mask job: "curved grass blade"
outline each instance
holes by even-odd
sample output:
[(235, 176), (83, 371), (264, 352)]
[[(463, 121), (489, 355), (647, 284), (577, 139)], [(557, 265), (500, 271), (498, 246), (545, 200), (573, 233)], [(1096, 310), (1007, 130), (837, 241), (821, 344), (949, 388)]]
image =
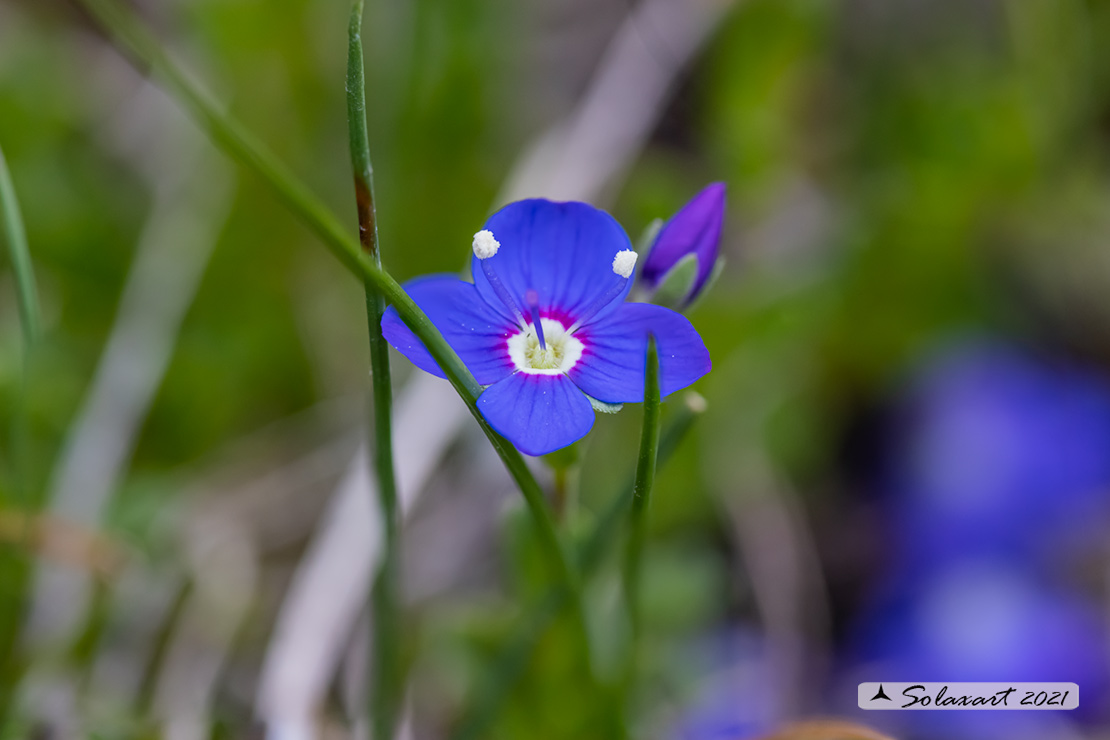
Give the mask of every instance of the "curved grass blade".
[(4, 155), (0, 147), (0, 217), (11, 263), (17, 291), (19, 313), (25, 346), (29, 347), (37, 341), (41, 325), (41, 313), (28, 242), (16, 193)]
[(541, 539), (549, 555), (562, 561), (554, 568), (564, 580), (576, 580), (548, 515), (542, 492), (518, 450), (490, 427), (477, 408), (477, 398), (482, 388), (429, 319), (394, 279), (362, 253), (360, 244), (350, 236), (331, 211), (264, 146), (208, 98), (207, 94), (166, 56), (152, 35), (113, 0), (80, 0), (124, 51), (143, 66), (152, 68), (162, 79), (168, 92), (195, 118), (205, 132), (230, 156), (262, 178), (278, 196), (320, 239), (344, 267), (379, 291), (427, 348), (467, 406), (520, 488), (539, 527)]
[(588, 651), (588, 640), (577, 575), (559, 538), (543, 493), (519, 451), (488, 424), (476, 405), (482, 388), (426, 315), (393, 278), (363, 253), (359, 242), (351, 237), (332, 212), (275, 156), (232, 117), (228, 115), (164, 53), (157, 39), (115, 0), (80, 0), (82, 6), (103, 26), (116, 45), (143, 68), (150, 68), (162, 81), (167, 92), (174, 97), (218, 146), (234, 159), (260, 176), (348, 270), (375, 288), (392, 305), (439, 365), (488, 439), (524, 496), (553, 576), (565, 587), (573, 600), (583, 644)]

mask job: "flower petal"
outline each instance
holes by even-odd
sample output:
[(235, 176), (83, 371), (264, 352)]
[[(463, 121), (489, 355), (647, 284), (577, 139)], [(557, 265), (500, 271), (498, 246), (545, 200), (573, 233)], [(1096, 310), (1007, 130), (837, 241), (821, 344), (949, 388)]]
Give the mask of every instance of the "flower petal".
[(672, 217), (660, 231), (643, 265), (642, 278), (645, 283), (656, 287), (662, 282), (668, 273), (685, 255), (694, 254), (697, 260), (697, 273), (686, 299), (692, 300), (709, 279), (717, 259), (724, 215), (726, 189), (724, 183), (713, 183), (702, 190)]
[[(492, 215), (485, 226), (501, 244), (499, 251), (487, 260), (487, 268), (494, 270), (520, 309), (526, 306), (525, 295), (528, 290), (536, 290), (541, 315), (570, 323), (585, 318), (582, 313), (603, 297), (623, 284), (623, 290), (613, 295), (613, 301), (594, 316), (601, 316), (625, 298), (632, 282), (615, 274), (612, 266), (617, 252), (631, 248), (631, 244), (622, 227), (608, 214), (584, 203), (532, 199), (511, 203)], [(479, 259), (472, 258), (472, 275), (478, 290), (490, 305), (500, 309), (502, 302), (486, 276)]]
[(693, 383), (712, 369), (709, 353), (697, 332), (684, 316), (664, 307), (641, 303), (624, 303), (607, 316), (584, 327), (575, 334), (586, 345), (582, 357), (567, 374), (580, 389), (590, 396), (609, 403), (643, 402), (647, 339), (649, 332), (655, 335), (660, 363), (660, 392), (664, 397)]
[[(512, 321), (482, 300), (474, 286), (453, 276), (437, 275), (414, 280), (404, 286), (407, 293), (429, 317), (480, 384), (487, 385), (501, 380), (513, 372), (515, 367), (509, 356), (507, 344), (508, 337), (516, 331)], [(394, 307), (390, 305), (382, 319), (383, 334), (387, 341), (421, 369), (440, 377), (445, 375), (420, 341), (402, 321)]]
[(487, 388), (479, 398), (478, 407), (491, 426), (526, 454), (536, 456), (543, 455), (569, 445), (586, 435), (594, 423), (594, 413), (589, 400), (565, 375), (541, 375), (518, 373)]

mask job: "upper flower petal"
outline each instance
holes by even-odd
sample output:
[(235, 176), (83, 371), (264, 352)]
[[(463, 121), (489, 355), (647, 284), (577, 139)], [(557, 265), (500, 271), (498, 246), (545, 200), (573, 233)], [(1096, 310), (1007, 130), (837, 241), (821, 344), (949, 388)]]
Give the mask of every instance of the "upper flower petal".
[(697, 273), (687, 299), (692, 299), (702, 288), (710, 276), (717, 259), (724, 215), (726, 189), (724, 183), (713, 183), (702, 190), (671, 218), (662, 228), (646, 258), (642, 270), (642, 279), (651, 286), (658, 285), (670, 270), (687, 254), (694, 254), (697, 259)]
[[(435, 275), (414, 280), (404, 286), (407, 293), (428, 316), (481, 385), (493, 384), (511, 374), (515, 369), (507, 348), (508, 337), (517, 331), (512, 320), (481, 299), (475, 286), (453, 276)], [(420, 368), (441, 378), (445, 375), (420, 341), (402, 321), (394, 307), (390, 305), (382, 319), (383, 335), (394, 347)]]
[[(491, 216), (485, 227), (501, 245), (496, 254), (485, 260), (517, 302), (517, 310), (527, 317), (525, 296), (529, 290), (536, 290), (539, 310), (543, 316), (572, 322), (584, 319), (583, 312), (597, 308), (594, 304), (623, 283), (623, 290), (614, 294), (613, 301), (593, 314), (599, 317), (625, 299), (632, 282), (614, 273), (613, 262), (618, 252), (632, 247), (623, 229), (610, 215), (587, 204), (578, 202), (555, 202), (542, 199), (532, 199), (511, 203)], [(482, 296), (493, 306), (502, 307), (502, 301), (484, 273), (478, 258), (472, 258), (473, 280)]]
[(567, 374), (581, 390), (598, 400), (610, 403), (642, 402), (644, 395), (647, 338), (649, 333), (655, 335), (660, 366), (660, 393), (664, 397), (693, 383), (712, 369), (709, 353), (697, 332), (685, 317), (669, 309), (651, 304), (625, 303), (606, 316), (589, 324), (576, 333), (585, 346), (582, 357)]
[(546, 454), (569, 445), (586, 435), (594, 423), (594, 413), (588, 398), (564, 375), (540, 375), (517, 373), (487, 388), (478, 399), (478, 407), (491, 426), (526, 454), (536, 456)]

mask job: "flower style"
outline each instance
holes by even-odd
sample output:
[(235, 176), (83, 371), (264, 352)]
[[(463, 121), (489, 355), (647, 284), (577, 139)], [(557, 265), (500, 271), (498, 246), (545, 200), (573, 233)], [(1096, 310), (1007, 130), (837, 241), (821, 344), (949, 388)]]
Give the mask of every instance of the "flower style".
[[(689, 321), (678, 313), (652, 304), (626, 303), (637, 258), (624, 231), (611, 216), (584, 203), (534, 199), (512, 203), (493, 215), (473, 239), (472, 283), (446, 275), (427, 276), (404, 286), (481, 384), (487, 387), (478, 399), (478, 408), (492, 427), (528, 455), (542, 455), (567, 446), (586, 435), (594, 422), (593, 399), (609, 404), (643, 401), (648, 334), (655, 336), (660, 364), (660, 392), (664, 396), (686, 387), (707, 373), (711, 366), (708, 351)], [(390, 306), (381, 322), (385, 338), (419, 368), (446, 377), (426, 349)]]
[(662, 227), (649, 252), (642, 270), (641, 281), (652, 289), (659, 288), (674, 274), (682, 270), (682, 262), (695, 261), (696, 270), (689, 270), (688, 284), (684, 280), (682, 287), (687, 290), (681, 297), (683, 304), (691, 303), (711, 279), (718, 260), (719, 245), (725, 210), (725, 184), (717, 182), (705, 187), (681, 209)]

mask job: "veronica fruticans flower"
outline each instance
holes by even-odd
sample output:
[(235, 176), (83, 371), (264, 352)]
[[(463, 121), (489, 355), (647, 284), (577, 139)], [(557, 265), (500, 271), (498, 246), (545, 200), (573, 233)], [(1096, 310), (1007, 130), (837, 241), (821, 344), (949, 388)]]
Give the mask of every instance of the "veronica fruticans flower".
[[(535, 199), (512, 203), (493, 215), (473, 239), (472, 283), (450, 276), (430, 276), (413, 281), (404, 288), (429, 317), (485, 389), (478, 400), (479, 409), (490, 425), (528, 455), (542, 455), (568, 445), (586, 435), (595, 420), (591, 398), (609, 404), (643, 401), (648, 333), (656, 337), (660, 367), (660, 391), (664, 396), (685, 387), (707, 373), (711, 366), (707, 349), (689, 321), (679, 314), (656, 305), (626, 302), (637, 258), (623, 229), (611, 216), (586, 204)], [(442, 371), (391, 306), (382, 320), (383, 334), (390, 343), (421, 369), (444, 378)]]

